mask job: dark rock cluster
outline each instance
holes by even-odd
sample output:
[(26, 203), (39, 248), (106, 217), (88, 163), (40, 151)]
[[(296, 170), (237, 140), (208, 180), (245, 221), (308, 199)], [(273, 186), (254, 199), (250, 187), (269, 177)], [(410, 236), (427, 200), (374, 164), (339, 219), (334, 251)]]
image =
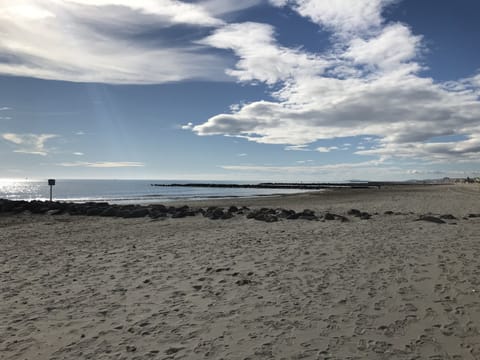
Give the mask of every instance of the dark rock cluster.
[(195, 210), (187, 206), (178, 207), (159, 205), (151, 205), (147, 206), (137, 205), (116, 205), (103, 202), (70, 203), (66, 202), (30, 201), (16, 201), (0, 199), (0, 212), (13, 213), (20, 213), (26, 211), (36, 214), (41, 214), (58, 215), (62, 214), (94, 216), (132, 218), (140, 218), (148, 216), (152, 218), (164, 218), (168, 217), (175, 218), (180, 218), (197, 215), (200, 211), (199, 209)]
[(357, 217), (363, 220), (366, 220), (371, 218), (371, 216), (369, 213), (360, 211), (361, 210), (355, 209), (350, 209), (347, 214), (350, 215)]
[[(245, 206), (241, 207), (231, 206), (227, 208), (213, 206), (206, 208), (196, 208), (185, 205), (177, 207), (158, 204), (150, 205), (118, 205), (101, 202), (70, 203), (66, 202), (32, 201), (17, 201), (5, 199), (0, 199), (0, 213), (8, 213), (15, 214), (27, 211), (34, 214), (61, 215), (61, 214), (129, 218), (138, 218), (149, 217), (153, 219), (170, 218), (183, 218), (192, 216), (201, 215), (212, 220), (223, 220), (242, 215), (250, 219), (266, 222), (276, 222), (280, 220), (284, 220), (333, 221), (349, 222), (349, 217), (329, 212), (317, 213), (309, 208), (298, 212), (294, 210), (281, 208), (267, 208), (251, 209)], [(429, 214), (420, 216), (417, 220), (443, 224), (448, 220), (456, 220), (457, 218), (450, 214), (442, 215), (438, 217)], [(346, 214), (364, 220), (370, 219), (373, 215), (356, 209), (351, 209)], [(387, 210), (384, 214), (391, 215), (401, 215)], [(480, 217), (480, 214), (469, 214), (468, 218)]]

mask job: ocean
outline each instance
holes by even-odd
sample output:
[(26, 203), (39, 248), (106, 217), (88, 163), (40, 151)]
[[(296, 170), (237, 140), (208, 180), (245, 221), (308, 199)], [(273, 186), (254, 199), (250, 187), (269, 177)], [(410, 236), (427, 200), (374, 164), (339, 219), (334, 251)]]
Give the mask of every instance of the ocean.
[[(249, 197), (297, 193), (305, 191), (296, 189), (267, 189), (231, 188), (171, 187), (151, 186), (151, 184), (192, 183), (196, 181), (160, 180), (57, 180), (53, 190), (53, 200), (58, 201), (80, 202), (93, 201), (104, 201), (114, 204), (133, 204), (160, 203), (181, 200), (198, 200), (214, 198)], [(50, 190), (46, 180), (40, 181), (0, 179), (0, 198), (14, 200), (49, 200)], [(232, 183), (221, 181), (200, 181), (204, 183)]]

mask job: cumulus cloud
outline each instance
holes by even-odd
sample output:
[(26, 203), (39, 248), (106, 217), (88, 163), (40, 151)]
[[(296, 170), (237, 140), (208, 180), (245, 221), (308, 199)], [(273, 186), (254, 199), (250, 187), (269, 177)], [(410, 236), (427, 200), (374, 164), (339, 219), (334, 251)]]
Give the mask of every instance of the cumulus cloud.
[(14, 152), (19, 153), (31, 154), (45, 156), (48, 154), (48, 150), (45, 146), (45, 143), (50, 139), (58, 137), (58, 135), (52, 134), (25, 134), (5, 133), (1, 135), (3, 139), (15, 145), (15, 149)]
[(75, 162), (69, 162), (57, 164), (57, 165), (65, 167), (81, 167), (104, 168), (113, 168), (134, 167), (143, 167), (146, 165), (141, 162), (113, 162), (109, 161), (99, 162), (86, 162), (79, 161)]
[(342, 36), (360, 34), (371, 31), (381, 25), (383, 21), (381, 14), (384, 6), (391, 4), (395, 0), (269, 0), (273, 5), (282, 6), (289, 5), (301, 15), (308, 18), (312, 21)]
[[(221, 19), (212, 15), (203, 4), (177, 0), (19, 0), (14, 2), (0, 1), (0, 31), (3, 35), (0, 41), (0, 74), (82, 82), (131, 83), (135, 84), (160, 83), (190, 79), (221, 79), (226, 77), (221, 70), (227, 66), (225, 60), (218, 56), (210, 54), (202, 47), (190, 40), (172, 42), (161, 32), (174, 26), (185, 35), (194, 34), (189, 27), (208, 28), (220, 26), (224, 23)], [(156, 33), (154, 40), (149, 34)], [(225, 6), (224, 11), (228, 12), (229, 7)]]
[(230, 24), (218, 29), (212, 34), (198, 43), (217, 48), (232, 50), (240, 59), (237, 63), (235, 69), (230, 69), (226, 71), (228, 75), (236, 77), (241, 81), (260, 81), (271, 84), (299, 75), (310, 76), (323, 72), (328, 62), (319, 57), (298, 50), (282, 47), (275, 43), (274, 36), (274, 29), (271, 25), (251, 22)]
[[(216, 115), (192, 128), (199, 135), (219, 135), (236, 136), (260, 143), (287, 145), (286, 150), (309, 150), (308, 145), (319, 140), (357, 136), (376, 138), (375, 147), (358, 151), (355, 154), (383, 157), (413, 157), (442, 161), (466, 157), (472, 159), (480, 154), (477, 144), (480, 133), (478, 122), (480, 115), (480, 74), (453, 82), (442, 83), (420, 75), (420, 70), (426, 66), (420, 61), (423, 48), (422, 37), (413, 33), (405, 24), (387, 22), (381, 17), (382, 9), (393, 1), (371, 0), (294, 0), (290, 1), (273, 1), (276, 6), (290, 6), (304, 16), (333, 32), (333, 47), (323, 53), (312, 54), (296, 49), (287, 49), (276, 42), (274, 29), (270, 25), (252, 23), (228, 25), (218, 29), (202, 43), (233, 51), (238, 58), (236, 68), (228, 72), (240, 81), (262, 82), (277, 85), (268, 102), (264, 100), (243, 104), (227, 113)], [(463, 135), (467, 140), (450, 143), (433, 143), (433, 137)], [(253, 41), (241, 41), (242, 34), (249, 34)], [(318, 148), (325, 153), (329, 148)]]

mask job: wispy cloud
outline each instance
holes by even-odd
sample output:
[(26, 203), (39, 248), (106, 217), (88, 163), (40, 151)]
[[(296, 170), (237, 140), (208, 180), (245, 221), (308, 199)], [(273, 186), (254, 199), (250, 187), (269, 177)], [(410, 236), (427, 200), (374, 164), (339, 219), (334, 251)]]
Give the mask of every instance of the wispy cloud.
[(236, 155), (239, 157), (244, 157), (248, 155), (249, 154), (244, 153), (240, 153)]
[(79, 167), (102, 168), (113, 168), (134, 167), (143, 167), (146, 165), (141, 162), (107, 162), (109, 161), (101, 162), (88, 162), (79, 161), (75, 162), (70, 162), (60, 163), (56, 165), (67, 167)]
[[(7, 116), (0, 116), (0, 120), (11, 120), (12, 118), (13, 117)], [(0, 111), (7, 111), (12, 109), (9, 107), (0, 107)]]
[[(224, 21), (213, 13), (212, 1), (195, 3), (189, 1), (171, 0), (24, 0), (18, 1), (0, 1), (0, 30), (2, 37), (0, 52), (7, 61), (0, 61), (0, 74), (82, 82), (131, 83), (135, 84), (152, 83), (162, 83), (187, 79), (225, 79), (222, 69), (226, 66), (226, 60), (219, 56), (208, 53), (204, 47), (194, 43), (196, 32), (192, 28), (207, 29), (224, 25)], [(240, 7), (228, 0), (223, 7), (221, 16)], [(171, 34), (173, 25), (178, 33), (178, 41), (172, 42), (166, 34)], [(156, 33), (154, 41), (147, 35)], [(256, 4), (250, 0), (250, 6)]]
[(313, 150), (309, 149), (307, 145), (299, 144), (301, 145), (290, 145), (285, 147), (285, 150), (288, 151), (311, 151)]
[(52, 134), (25, 134), (5, 133), (1, 135), (3, 139), (15, 145), (15, 149), (14, 152), (19, 153), (31, 154), (45, 156), (48, 154), (48, 150), (45, 146), (45, 143), (49, 140), (58, 137), (58, 135)]
[(191, 130), (193, 127), (193, 123), (190, 122), (184, 125), (181, 125), (181, 129), (184, 130)]
[[(260, 82), (276, 85), (270, 101), (258, 101), (241, 105), (227, 113), (215, 115), (192, 129), (197, 135), (221, 135), (241, 137), (258, 143), (287, 145), (286, 150), (308, 150), (308, 145), (317, 141), (344, 137), (373, 136), (377, 139), (377, 148), (357, 152), (356, 154), (394, 157), (407, 156), (447, 161), (480, 155), (480, 149), (476, 145), (480, 135), (478, 120), (480, 116), (480, 75), (447, 83), (442, 83), (421, 75), (420, 71), (424, 68), (421, 55), (425, 46), (421, 35), (414, 34), (407, 25), (400, 23), (387, 23), (382, 14), (384, 7), (396, 1), (388, 0), (345, 0), (327, 1), (305, 0), (270, 0), (274, 6), (287, 6), (332, 33), (332, 47), (321, 53), (314, 54), (298, 49), (289, 49), (277, 43), (273, 26), (256, 23), (245, 23), (222, 26), (201, 42), (222, 49), (232, 50), (238, 58), (237, 66), (227, 72), (242, 82)], [(431, 139), (446, 135), (463, 135), (471, 139), (457, 144), (430, 144)], [(316, 151), (327, 152), (335, 148), (319, 147)], [(249, 42), (240, 40), (248, 33)]]
[(397, 178), (406, 177), (407, 173), (405, 169), (385, 162), (382, 158), (381, 160), (373, 160), (354, 163), (341, 163), (321, 165), (312, 165), (310, 161), (299, 162), (299, 165), (291, 166), (250, 165), (225, 165), (220, 167), (226, 170), (241, 174), (250, 174), (254, 175), (258, 178), (289, 180), (307, 179), (321, 181), (342, 181), (352, 179), (385, 179), (392, 178), (392, 174)]
[(81, 152), (74, 152), (73, 155), (79, 156), (83, 156), (85, 154)]

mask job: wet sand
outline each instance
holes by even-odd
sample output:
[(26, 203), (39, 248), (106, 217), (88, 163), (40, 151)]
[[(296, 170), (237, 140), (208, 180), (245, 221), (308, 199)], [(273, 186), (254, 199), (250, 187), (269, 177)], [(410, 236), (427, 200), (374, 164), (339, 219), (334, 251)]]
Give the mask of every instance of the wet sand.
[[(199, 216), (177, 219), (129, 219), (58, 215), (0, 214), (0, 359), (411, 359), (480, 359), (480, 217), (467, 217), (480, 212), (480, 189), (478, 185), (428, 186), (346, 190), (283, 196), (270, 198), (220, 200), (190, 203), (195, 206), (219, 206), (280, 207), (297, 210), (309, 209), (348, 216), (349, 222), (331, 221), (283, 220), (268, 224), (239, 215), (227, 220), (212, 220)], [(450, 214), (456, 217), (441, 224), (415, 220), (429, 212), (436, 216)], [(351, 208), (369, 212), (373, 216), (366, 221), (346, 215)]]

